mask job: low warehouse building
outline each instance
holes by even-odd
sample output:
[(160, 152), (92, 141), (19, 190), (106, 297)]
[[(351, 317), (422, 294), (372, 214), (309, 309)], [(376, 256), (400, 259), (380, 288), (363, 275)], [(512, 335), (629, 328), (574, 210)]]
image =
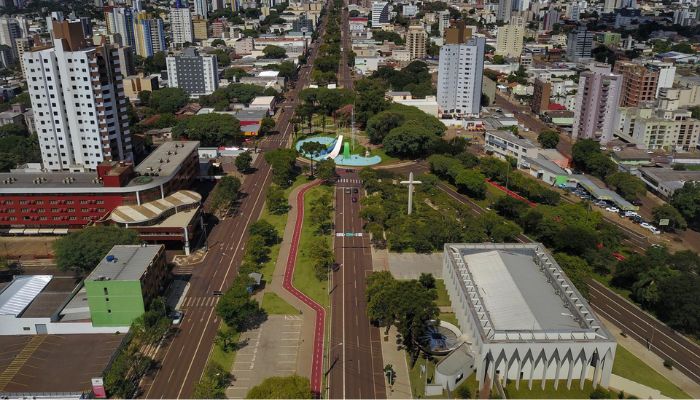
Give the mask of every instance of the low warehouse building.
[(435, 381), (442, 382), (451, 390), (464, 378), (474, 372), (480, 387), (492, 387), (494, 381), (514, 381), (517, 389), (523, 379), (531, 389), (534, 380), (540, 380), (543, 388), (547, 380), (553, 380), (555, 389), (561, 380), (565, 380), (567, 389), (571, 387), (573, 379), (578, 379), (582, 389), (586, 378), (592, 372), (593, 385), (608, 386), (617, 344), (613, 337), (593, 314), (589, 306), (551, 255), (547, 253), (543, 245), (536, 244), (446, 244), (443, 261), (443, 277), (459, 326), (467, 339), (474, 363), (461, 369), (454, 366), (449, 370), (459, 371), (460, 377), (437, 376)]

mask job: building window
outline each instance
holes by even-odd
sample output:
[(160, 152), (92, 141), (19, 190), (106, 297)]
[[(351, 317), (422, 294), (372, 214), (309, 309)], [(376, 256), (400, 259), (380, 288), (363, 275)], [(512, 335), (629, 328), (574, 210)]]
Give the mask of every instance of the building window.
[(109, 295), (108, 294), (108, 288), (106, 287), (104, 287), (103, 290), (105, 296)]

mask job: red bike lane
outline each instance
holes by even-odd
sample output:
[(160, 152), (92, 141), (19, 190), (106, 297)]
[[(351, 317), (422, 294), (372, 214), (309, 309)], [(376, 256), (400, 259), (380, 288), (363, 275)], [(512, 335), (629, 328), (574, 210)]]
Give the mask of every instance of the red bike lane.
[(286, 267), (283, 284), (283, 288), (313, 309), (316, 313), (314, 335), (314, 341), (312, 363), (312, 371), (310, 379), (311, 389), (315, 398), (320, 398), (322, 378), (324, 338), (325, 320), (325, 309), (319, 304), (294, 287), (293, 282), (293, 278), (297, 255), (299, 242), (303, 225), (304, 215), (304, 196), (306, 191), (319, 184), (321, 181), (316, 181), (302, 188), (297, 195), (296, 200), (297, 214)]

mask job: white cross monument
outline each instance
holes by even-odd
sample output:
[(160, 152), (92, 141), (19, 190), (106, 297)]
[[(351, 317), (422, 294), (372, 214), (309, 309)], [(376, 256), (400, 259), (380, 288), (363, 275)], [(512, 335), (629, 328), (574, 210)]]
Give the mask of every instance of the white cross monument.
[(403, 184), (407, 184), (408, 186), (408, 215), (412, 215), (412, 200), (414, 188), (415, 183), (416, 184), (420, 184), (423, 182), (419, 181), (415, 181), (413, 178), (413, 172), (410, 172), (408, 181), (402, 181), (399, 183)]

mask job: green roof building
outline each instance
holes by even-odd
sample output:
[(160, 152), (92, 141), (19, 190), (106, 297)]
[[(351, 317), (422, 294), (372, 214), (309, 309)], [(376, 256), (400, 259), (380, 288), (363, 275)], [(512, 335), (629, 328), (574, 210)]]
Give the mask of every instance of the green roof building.
[(167, 280), (168, 272), (166, 267), (164, 245), (117, 245), (112, 248), (109, 253), (92, 272), (85, 281), (88, 301), (93, 326), (97, 327), (118, 326), (127, 326), (144, 313), (146, 306), (163, 291)]

